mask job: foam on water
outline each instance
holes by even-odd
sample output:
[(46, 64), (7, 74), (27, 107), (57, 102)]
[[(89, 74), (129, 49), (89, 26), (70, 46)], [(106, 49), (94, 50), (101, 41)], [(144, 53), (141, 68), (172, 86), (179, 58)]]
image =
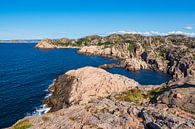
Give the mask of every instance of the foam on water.
[(51, 96), (53, 94), (50, 93), (48, 94), (43, 98), (45, 99)]
[[(46, 89), (43, 91), (49, 92), (49, 90), (55, 83), (56, 79), (53, 79), (52, 84), (49, 85), (47, 89)], [(46, 96), (47, 96), (47, 95), (46, 94)]]
[(49, 107), (48, 108), (46, 104), (42, 104), (44, 105), (41, 105), (38, 107), (36, 109), (32, 114), (33, 115), (41, 115), (46, 113), (50, 111), (48, 110), (52, 109)]
[[(33, 115), (41, 115), (46, 113), (50, 111), (48, 110), (52, 109), (45, 104), (40, 105), (39, 107), (35, 107), (36, 110), (31, 114)], [(48, 89), (54, 85), (56, 80), (57, 79), (53, 79), (52, 84), (48, 85), (50, 86), (44, 91), (50, 92), (49, 91)], [(48, 93), (44, 98), (45, 99), (53, 95), (51, 94), (53, 93)]]

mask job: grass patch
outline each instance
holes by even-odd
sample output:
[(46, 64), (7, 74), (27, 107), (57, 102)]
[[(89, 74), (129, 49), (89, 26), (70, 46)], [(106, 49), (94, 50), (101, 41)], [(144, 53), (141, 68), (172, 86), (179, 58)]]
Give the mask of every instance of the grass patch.
[(26, 119), (21, 121), (20, 122), (15, 125), (14, 125), (13, 129), (27, 129), (31, 127), (32, 125), (29, 120)]
[(148, 91), (144, 91), (140, 89), (136, 88), (123, 93), (115, 95), (115, 98), (120, 101), (134, 102), (138, 103), (136, 102), (143, 102), (143, 100), (150, 99), (148, 100), (153, 100), (157, 98), (158, 94), (162, 91), (162, 88), (156, 88)]
[(130, 90), (121, 94), (116, 95), (115, 98), (118, 100), (122, 101), (135, 102), (139, 102), (145, 99), (145, 96), (142, 90), (138, 89), (133, 89), (131, 90)]

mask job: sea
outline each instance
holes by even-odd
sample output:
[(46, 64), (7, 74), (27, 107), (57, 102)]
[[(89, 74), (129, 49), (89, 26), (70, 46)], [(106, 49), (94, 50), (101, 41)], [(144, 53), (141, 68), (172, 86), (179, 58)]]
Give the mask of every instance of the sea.
[[(96, 67), (103, 64), (114, 63), (120, 62), (118, 60), (114, 60), (97, 56), (89, 56), (81, 55), (77, 53), (77, 49), (62, 49), (42, 50), (34, 48), (37, 43), (19, 43), (15, 44), (7, 43), (0, 43), (0, 129), (11, 126), (13, 124), (18, 120), (26, 116), (30, 115), (46, 113), (50, 108), (42, 104), (43, 99), (49, 96), (48, 87), (52, 85), (54, 79), (63, 74), (69, 70), (75, 69), (86, 66), (92, 66)], [(112, 68), (107, 70), (108, 72), (123, 75), (136, 80), (141, 84), (145, 85), (156, 84), (160, 84), (167, 81), (171, 79), (171, 76), (163, 73), (147, 70), (142, 70), (137, 72), (133, 72), (120, 68)]]

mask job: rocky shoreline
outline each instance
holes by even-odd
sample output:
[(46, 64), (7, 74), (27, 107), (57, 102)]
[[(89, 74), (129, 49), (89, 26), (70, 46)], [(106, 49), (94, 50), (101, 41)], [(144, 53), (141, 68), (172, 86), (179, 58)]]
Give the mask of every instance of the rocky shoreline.
[[(52, 129), (70, 128), (87, 129), (129, 129), (127, 128), (139, 129), (194, 129), (195, 125), (195, 68), (194, 57), (195, 39), (179, 35), (162, 36), (152, 36), (148, 37), (144, 36), (131, 34), (127, 35), (120, 35), (114, 34), (106, 37), (94, 36), (89, 36), (79, 39), (61, 39), (56, 41), (48, 39), (42, 41), (36, 45), (37, 48), (46, 49), (75, 47), (79, 48), (78, 53), (88, 55), (97, 55), (121, 60), (119, 64), (107, 64), (103, 65), (98, 68), (90, 67), (85, 67), (78, 69), (69, 71), (57, 78), (53, 86), (48, 89), (53, 94), (45, 99), (44, 103), (51, 107), (50, 112), (39, 116), (31, 116), (20, 120), (10, 128), (19, 127), (28, 124), (31, 129), (43, 128)], [(121, 75), (109, 73), (102, 69), (111, 68), (113, 67), (122, 67), (134, 71), (144, 69), (149, 69), (164, 72), (173, 76), (173, 79), (160, 85), (142, 86), (137, 82)]]
[(104, 37), (97, 36), (95, 35), (82, 38), (78, 39), (67, 39), (65, 38), (57, 40), (45, 39), (36, 45), (36, 48), (44, 49), (63, 48), (79, 48), (78, 53), (86, 55), (96, 55), (120, 60), (120, 66), (126, 69), (131, 71), (135, 71), (139, 70), (146, 69), (154, 70), (166, 73), (170, 75), (175, 79), (178, 79), (193, 75), (195, 74), (195, 38), (188, 37), (181, 35), (156, 36), (145, 36), (133, 34), (129, 34), (121, 35), (117, 34), (113, 34), (108, 36)]
[(195, 93), (195, 78), (193, 77), (184, 78), (177, 81), (172, 81), (156, 86), (142, 86), (133, 80), (123, 76), (115, 74), (111, 74), (102, 69), (93, 67), (86, 67), (75, 70), (71, 70), (58, 77), (53, 86), (49, 89), (52, 95), (45, 100), (44, 103), (51, 107), (50, 112), (39, 116), (38, 115), (27, 117), (19, 121), (11, 127), (19, 126), (22, 123), (27, 121), (31, 124), (30, 129), (45, 128), (49, 129), (72, 128), (86, 128), (84, 129), (92, 128), (96, 129), (100, 128), (107, 129), (113, 128), (114, 129), (123, 129), (128, 128), (143, 129), (141, 128), (150, 129), (193, 129), (195, 126)]

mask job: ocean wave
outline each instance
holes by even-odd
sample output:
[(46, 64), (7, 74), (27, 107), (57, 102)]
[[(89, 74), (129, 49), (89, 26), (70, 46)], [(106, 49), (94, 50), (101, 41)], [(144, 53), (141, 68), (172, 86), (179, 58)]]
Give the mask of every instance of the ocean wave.
[[(49, 88), (51, 88), (55, 83), (56, 79), (53, 79), (52, 84), (49, 85), (47, 89), (46, 89), (43, 91), (49, 92)], [(46, 96), (47, 96), (47, 95), (46, 94)]]
[[(50, 111), (48, 110), (52, 109), (49, 107), (48, 108), (46, 104), (42, 104), (44, 105), (40, 105), (39, 107), (35, 107), (35, 111), (32, 112), (32, 114), (27, 113), (27, 116), (32, 115), (41, 115), (46, 113)], [(56, 79), (53, 79), (52, 84), (50, 84), (46, 90), (43, 91), (49, 92), (49, 90), (47, 90), (55, 84)], [(52, 94), (53, 93), (49, 93), (43, 98), (45, 99), (51, 96)]]
[(49, 107), (48, 108), (46, 104), (42, 104), (44, 105), (40, 105), (40, 106), (35, 108), (36, 110), (31, 114), (34, 115), (41, 115), (46, 113), (50, 111), (48, 110), (52, 109)]
[(43, 98), (45, 99), (51, 96), (53, 94), (50, 93), (48, 94)]

